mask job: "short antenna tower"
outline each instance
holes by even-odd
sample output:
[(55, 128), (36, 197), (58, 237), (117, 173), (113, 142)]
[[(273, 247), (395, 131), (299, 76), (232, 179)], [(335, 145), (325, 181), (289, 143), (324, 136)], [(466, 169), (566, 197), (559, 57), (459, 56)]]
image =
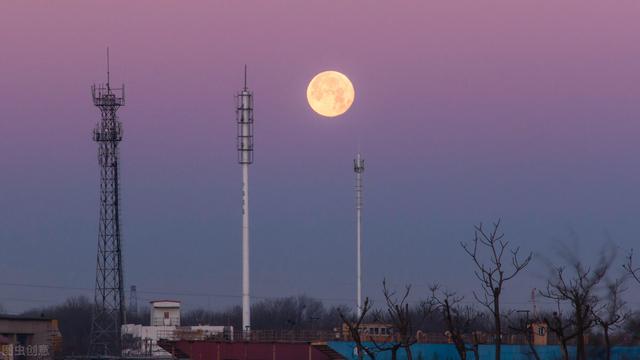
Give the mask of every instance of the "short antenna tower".
[(106, 85), (108, 89), (110, 86), (110, 60), (109, 51), (109, 47), (107, 47), (107, 81)]
[(247, 90), (247, 66), (245, 63), (244, 68), (244, 90)]
[(357, 305), (356, 307), (357, 317), (360, 318), (362, 310), (362, 280), (361, 243), (361, 225), (362, 219), (363, 197), (363, 186), (364, 160), (361, 156), (360, 152), (358, 152), (354, 162), (355, 181), (356, 215), (357, 222), (356, 229), (357, 274)]

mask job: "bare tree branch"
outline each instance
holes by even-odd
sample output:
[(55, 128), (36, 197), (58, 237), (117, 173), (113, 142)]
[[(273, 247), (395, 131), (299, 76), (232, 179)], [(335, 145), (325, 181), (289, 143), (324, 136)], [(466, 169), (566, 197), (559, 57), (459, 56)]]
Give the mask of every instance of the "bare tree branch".
[(375, 352), (374, 352), (363, 344), (363, 340), (361, 336), (362, 323), (368, 313), (371, 309), (372, 305), (368, 298), (365, 298), (360, 314), (360, 316), (354, 319), (344, 314), (342, 310), (338, 308), (338, 314), (354, 342), (355, 342), (358, 354), (358, 358), (362, 360), (364, 357), (365, 352), (371, 360), (375, 360)]
[(430, 286), (431, 296), (429, 302), (432, 307), (442, 313), (443, 319), (445, 324), (446, 332), (451, 339), (461, 360), (467, 360), (467, 351), (472, 351), (476, 360), (479, 360), (479, 346), (475, 332), (472, 337), (473, 340), (471, 345), (467, 345), (463, 337), (464, 332), (469, 330), (471, 323), (475, 321), (478, 317), (477, 313), (472, 313), (468, 308), (464, 312), (459, 306), (464, 297), (458, 295), (454, 292), (440, 289), (438, 284)]
[(388, 318), (392, 322), (394, 329), (395, 342), (390, 343), (385, 349), (392, 351), (392, 359), (396, 358), (397, 351), (400, 347), (404, 349), (408, 360), (412, 359), (411, 345), (415, 344), (417, 341), (413, 327), (409, 305), (407, 300), (411, 290), (411, 285), (406, 285), (402, 294), (398, 297), (395, 291), (392, 291), (388, 288), (386, 278), (383, 282), (383, 293), (387, 307)]
[(623, 276), (613, 280), (607, 280), (606, 284), (607, 298), (606, 303), (602, 304), (597, 308), (592, 309), (593, 316), (596, 324), (600, 326), (603, 332), (606, 353), (606, 360), (611, 360), (611, 332), (619, 328), (624, 321), (630, 316), (630, 312), (625, 309), (626, 305), (622, 298), (622, 293), (628, 289), (624, 286), (627, 277)]
[[(558, 311), (550, 318), (545, 319), (551, 331), (557, 335), (564, 350), (566, 350), (566, 342), (576, 337), (576, 360), (586, 360), (586, 352), (584, 334), (597, 323), (593, 311), (598, 307), (599, 299), (596, 293), (596, 288), (604, 278), (615, 257), (615, 252), (603, 251), (598, 262), (595, 267), (587, 266), (576, 257), (575, 253), (567, 252), (561, 254), (564, 261), (568, 263), (569, 275), (565, 266), (551, 266), (551, 274), (545, 290), (538, 293), (542, 296), (555, 301), (558, 305)], [(562, 302), (567, 302), (570, 306), (573, 313), (568, 319), (564, 319), (560, 311)]]
[[(532, 259), (532, 252), (523, 258), (519, 257), (519, 248), (511, 249), (508, 241), (500, 230), (501, 221), (497, 220), (490, 231), (485, 231), (482, 224), (475, 226), (474, 237), (471, 244), (461, 243), (462, 248), (471, 258), (476, 267), (474, 274), (481, 284), (482, 296), (473, 291), (474, 300), (490, 311), (494, 318), (494, 335), (496, 350), (496, 360), (500, 360), (501, 355), (502, 329), (501, 324), (500, 299), (505, 283), (525, 269)], [(510, 266), (505, 266), (503, 258), (508, 250)], [(480, 248), (485, 249), (488, 254), (484, 260), (480, 252)]]
[(623, 266), (623, 267), (633, 278), (636, 282), (640, 283), (640, 267), (635, 267), (633, 263), (633, 249), (631, 249), (628, 254), (627, 257), (627, 261)]

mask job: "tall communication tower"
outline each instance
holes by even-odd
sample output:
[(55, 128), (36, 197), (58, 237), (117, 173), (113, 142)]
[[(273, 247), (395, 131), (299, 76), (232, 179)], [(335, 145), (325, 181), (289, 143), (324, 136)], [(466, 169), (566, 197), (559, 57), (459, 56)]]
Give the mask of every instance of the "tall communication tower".
[(355, 188), (356, 206), (356, 216), (357, 220), (356, 231), (356, 241), (357, 263), (357, 307), (356, 305), (358, 319), (361, 315), (362, 309), (362, 274), (361, 251), (361, 227), (363, 200), (363, 188), (362, 181), (364, 170), (364, 160), (359, 152), (354, 160), (354, 169), (356, 180)]
[(242, 328), (246, 335), (251, 330), (250, 313), (250, 292), (249, 269), (249, 173), (249, 165), (253, 163), (253, 125), (254, 121), (253, 114), (253, 94), (247, 89), (247, 70), (245, 64), (244, 73), (244, 87), (236, 96), (237, 102), (236, 106), (237, 124), (237, 138), (238, 160), (242, 167), (242, 261), (243, 265), (242, 270)]
[(93, 132), (93, 139), (98, 145), (98, 162), (100, 166), (100, 202), (96, 275), (94, 305), (90, 338), (89, 357), (94, 358), (121, 356), (121, 324), (125, 323), (125, 309), (123, 283), (121, 232), (119, 214), (120, 197), (119, 192), (119, 163), (118, 146), (122, 138), (122, 127), (117, 115), (117, 110), (125, 104), (124, 85), (119, 88), (111, 88), (110, 83), (109, 60), (109, 52), (107, 48), (107, 83), (92, 87), (93, 104), (101, 111), (101, 118)]

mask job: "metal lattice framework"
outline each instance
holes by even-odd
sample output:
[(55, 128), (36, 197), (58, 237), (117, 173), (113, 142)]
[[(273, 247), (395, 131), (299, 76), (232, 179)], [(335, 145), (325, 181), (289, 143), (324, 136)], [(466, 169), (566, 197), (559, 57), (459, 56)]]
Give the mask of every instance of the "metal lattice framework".
[(117, 110), (124, 105), (124, 86), (118, 89), (111, 89), (108, 82), (105, 86), (92, 87), (93, 104), (100, 109), (101, 118), (93, 132), (93, 138), (98, 144), (98, 159), (101, 177), (97, 261), (94, 306), (90, 338), (89, 356), (93, 358), (116, 357), (121, 356), (121, 326), (125, 321), (125, 311), (121, 237), (119, 210), (120, 199), (119, 190), (119, 161), (118, 146), (122, 138), (122, 127), (117, 116)]

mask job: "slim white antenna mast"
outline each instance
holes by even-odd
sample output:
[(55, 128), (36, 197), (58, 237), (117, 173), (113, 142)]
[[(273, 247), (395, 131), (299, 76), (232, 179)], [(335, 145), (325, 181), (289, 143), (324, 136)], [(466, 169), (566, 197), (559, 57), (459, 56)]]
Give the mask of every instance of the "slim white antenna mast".
[(253, 94), (247, 89), (247, 71), (245, 64), (244, 75), (244, 89), (238, 93), (236, 109), (237, 117), (237, 138), (238, 160), (242, 167), (242, 328), (245, 338), (249, 339), (249, 333), (251, 329), (250, 314), (249, 250), (249, 166), (253, 161)]
[(361, 226), (363, 201), (362, 194), (363, 187), (362, 184), (362, 180), (364, 169), (364, 160), (359, 151), (354, 161), (354, 170), (356, 178), (355, 190), (356, 204), (356, 232), (357, 274), (357, 302), (356, 311), (358, 318), (361, 316), (362, 310), (362, 280), (361, 243)]

